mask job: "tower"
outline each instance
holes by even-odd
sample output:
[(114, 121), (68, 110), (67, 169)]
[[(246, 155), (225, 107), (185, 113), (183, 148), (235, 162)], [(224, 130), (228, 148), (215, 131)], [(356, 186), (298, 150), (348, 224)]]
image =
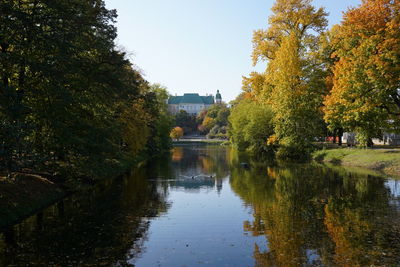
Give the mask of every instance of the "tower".
[(216, 98), (216, 104), (221, 104), (222, 102), (222, 98), (220, 93), (218, 89), (217, 91)]

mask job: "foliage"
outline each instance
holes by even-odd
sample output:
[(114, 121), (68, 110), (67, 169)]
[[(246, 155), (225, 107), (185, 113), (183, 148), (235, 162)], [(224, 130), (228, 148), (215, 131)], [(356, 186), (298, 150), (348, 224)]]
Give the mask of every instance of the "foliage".
[(231, 142), (235, 144), (239, 150), (248, 150), (254, 153), (262, 155), (263, 154), (272, 152), (273, 147), (268, 145), (267, 142), (268, 138), (273, 134), (273, 126), (272, 122), (273, 118), (273, 114), (270, 107), (247, 99), (244, 99), (234, 106), (232, 108), (229, 120), (231, 126), (230, 130)]
[(341, 149), (335, 149), (321, 150), (313, 152), (313, 158), (318, 161), (336, 164), (340, 164), (346, 166), (351, 166), (367, 168), (372, 169), (379, 171), (384, 171), (388, 173), (395, 174), (400, 174), (400, 150), (396, 149), (350, 149), (345, 148)]
[[(222, 138), (226, 138), (226, 129), (228, 125), (228, 118), (230, 113), (230, 109), (223, 102), (222, 104), (218, 104), (212, 105), (209, 109), (204, 111), (197, 116), (197, 120), (200, 124), (198, 128), (202, 134), (206, 134), (210, 138), (218, 137)], [(215, 130), (211, 133), (211, 129)]]
[(179, 140), (183, 135), (184, 134), (184, 130), (180, 127), (175, 127), (171, 130), (170, 135), (171, 138)]
[(142, 101), (135, 103), (129, 108), (123, 111), (121, 118), (122, 124), (124, 129), (122, 137), (123, 137), (123, 141), (127, 144), (127, 148), (132, 155), (137, 155), (146, 146), (147, 140), (150, 135), (150, 129), (149, 125), (152, 121), (152, 117), (145, 111), (144, 106), (144, 101)]
[(175, 116), (175, 126), (178, 126), (184, 129), (185, 134), (189, 134), (195, 132), (197, 129), (196, 116), (190, 115), (184, 110), (180, 110)]
[(382, 129), (398, 130), (398, 125), (400, 118), (400, 71), (399, 67), (400, 57), (400, 5), (399, 1), (379, 0), (365, 0), (359, 8), (354, 8), (345, 13), (343, 22), (335, 30), (329, 43), (331, 48), (331, 56), (334, 60), (333, 73), (333, 87), (331, 93), (325, 98), (325, 120), (332, 127), (339, 125), (347, 129), (358, 133), (358, 138), (365, 145), (374, 137), (380, 136)]
[(244, 89), (252, 95), (259, 102), (267, 103), (272, 108), (275, 136), (275, 140), (280, 144), (277, 156), (285, 158), (301, 158), (309, 152), (313, 139), (321, 133), (323, 128), (321, 108), (325, 85), (324, 73), (321, 69), (320, 63), (315, 56), (318, 46), (318, 37), (312, 34), (322, 32), (327, 25), (326, 14), (323, 8), (317, 10), (311, 5), (309, 0), (278, 0), (272, 8), (273, 14), (269, 19), (270, 26), (268, 30), (259, 30), (254, 32), (253, 39), (253, 63), (255, 64), (260, 61), (268, 61), (268, 66), (263, 78), (258, 73), (252, 73), (249, 78), (243, 78)]
[(203, 121), (202, 124), (203, 128), (206, 132), (210, 131), (210, 129), (214, 127), (215, 123), (215, 119), (211, 117), (207, 116), (206, 116)]
[(152, 108), (152, 114), (155, 119), (150, 125), (152, 130), (152, 134), (147, 144), (147, 150), (149, 154), (156, 154), (164, 151), (168, 151), (172, 146), (171, 140), (169, 134), (174, 124), (173, 120), (173, 116), (168, 112), (168, 106), (167, 102), (169, 95), (166, 87), (159, 84), (152, 84), (149, 89), (148, 98), (152, 97), (148, 102)]
[[(0, 1), (1, 16), (0, 41), (0, 147), (1, 169), (10, 172), (26, 168), (72, 178), (83, 177), (97, 178), (116, 174), (124, 166), (123, 162), (130, 161), (144, 152), (149, 140), (153, 140), (158, 135), (150, 123), (160, 121), (160, 104), (141, 75), (126, 58), (125, 54), (117, 49), (114, 41), (116, 37), (116, 29), (113, 25), (117, 16), (115, 10), (107, 10), (103, 1), (99, 0), (21, 1)], [(168, 137), (169, 130), (164, 135)]]
[(243, 76), (242, 85), (242, 89), (253, 97), (260, 99), (264, 97), (264, 89), (263, 91), (265, 80), (265, 73), (251, 72), (249, 76), (250, 77), (247, 77)]

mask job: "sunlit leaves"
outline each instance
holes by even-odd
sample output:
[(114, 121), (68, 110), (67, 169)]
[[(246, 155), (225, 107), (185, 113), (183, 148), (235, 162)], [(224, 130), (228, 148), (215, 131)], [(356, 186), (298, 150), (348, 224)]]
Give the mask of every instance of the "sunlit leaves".
[(325, 120), (332, 125), (339, 124), (346, 128), (357, 132), (361, 135), (365, 136), (364, 140), (380, 135), (380, 131), (386, 128), (396, 129), (400, 117), (400, 95), (398, 90), (400, 86), (400, 23), (399, 2), (386, 0), (365, 0), (360, 7), (351, 9), (345, 14), (343, 23), (336, 28), (331, 40), (332, 56), (335, 60), (333, 71), (333, 87), (331, 92), (325, 100)]

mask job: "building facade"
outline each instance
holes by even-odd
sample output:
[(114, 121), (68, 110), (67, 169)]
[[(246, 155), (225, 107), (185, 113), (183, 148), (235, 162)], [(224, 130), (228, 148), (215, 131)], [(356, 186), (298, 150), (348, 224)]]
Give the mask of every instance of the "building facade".
[(222, 99), (221, 95), (217, 89), (217, 94), (215, 99), (213, 95), (201, 96), (196, 93), (187, 93), (182, 96), (171, 96), (168, 100), (168, 109), (171, 114), (177, 114), (181, 110), (185, 111), (191, 115), (198, 115), (201, 111), (206, 110), (211, 106), (216, 103), (221, 103)]
[[(375, 145), (391, 145), (396, 146), (400, 145), (400, 135), (394, 133), (384, 132), (381, 138), (373, 138), (372, 140)], [(343, 135), (343, 143), (350, 145), (355, 145), (357, 144), (356, 135), (355, 133), (351, 132), (345, 132)]]

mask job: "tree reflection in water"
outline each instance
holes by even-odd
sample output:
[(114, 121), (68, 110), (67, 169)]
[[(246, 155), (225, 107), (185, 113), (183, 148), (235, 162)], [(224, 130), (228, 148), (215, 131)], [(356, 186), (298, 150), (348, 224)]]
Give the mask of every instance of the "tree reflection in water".
[[(400, 193), (393, 187), (395, 181), (364, 174), (347, 173), (341, 169), (334, 170), (312, 164), (294, 164), (258, 161), (245, 154), (240, 154), (231, 149), (217, 146), (190, 146), (185, 147), (175, 147), (170, 155), (149, 161), (147, 166), (134, 171), (130, 177), (110, 180), (92, 190), (71, 197), (38, 213), (34, 216), (0, 234), (0, 266), (46, 266), (50, 265), (73, 266), (107, 266), (111, 265), (122, 266), (138, 263), (147, 256), (147, 262), (154, 262), (153, 257), (168, 258), (171, 266), (182, 263), (181, 258), (175, 258), (169, 251), (174, 251), (188, 262), (198, 262), (197, 256), (210, 262), (235, 266), (241, 259), (244, 267), (255, 262), (255, 266), (397, 266), (400, 261)], [(198, 246), (194, 254), (186, 254), (196, 246), (176, 246), (189, 237), (191, 233)], [(163, 240), (158, 236), (147, 239), (150, 223), (155, 216), (151, 231), (170, 238)], [(158, 222), (158, 228), (154, 228), (154, 221)], [(168, 216), (160, 216), (168, 211)], [(226, 188), (220, 193), (223, 184)], [(193, 224), (197, 230), (192, 232)]]
[[(125, 265), (128, 260), (141, 254), (149, 225), (148, 217), (153, 217), (167, 210), (168, 206), (165, 201), (165, 195), (158, 194), (156, 185), (147, 181), (145, 177), (145, 168), (133, 172), (131, 176), (115, 180), (110, 180), (99, 186), (95, 190), (67, 198), (60, 204), (49, 207), (42, 212), (9, 229), (7, 234), (0, 235), (0, 266), (51, 266), (56, 264), (60, 266), (75, 266), (79, 265), (100, 266), (107, 266), (113, 263)], [(10, 240), (10, 231), (13, 235)]]
[(393, 202), (393, 197), (390, 191), (385, 185), (385, 179), (368, 175), (347, 173), (343, 171), (336, 171), (311, 164), (283, 164), (269, 163), (267, 167), (254, 161), (249, 164), (254, 167), (247, 170), (240, 167), (241, 160), (240, 156), (231, 156), (231, 187), (247, 204), (252, 206), (254, 211), (254, 220), (250, 222), (244, 222), (244, 230), (256, 235), (265, 235), (268, 241), (267, 251), (262, 251), (255, 245), (254, 256), (257, 262), (257, 266), (303, 266), (307, 265), (322, 266), (396, 266), (400, 261), (400, 219), (398, 202)]
[(168, 187), (180, 188), (185, 191), (192, 191), (192, 192), (207, 188), (211, 190), (216, 187), (221, 190), (223, 180), (229, 178), (229, 154), (230, 156), (229, 150), (215, 145), (208, 146), (202, 145), (196, 146), (190, 145), (192, 146), (180, 146), (174, 147), (171, 153), (172, 160), (168, 160), (164, 158), (158, 158), (148, 164), (152, 166), (147, 174), (148, 177), (158, 178), (157, 179), (158, 184), (162, 186), (166, 191)]

